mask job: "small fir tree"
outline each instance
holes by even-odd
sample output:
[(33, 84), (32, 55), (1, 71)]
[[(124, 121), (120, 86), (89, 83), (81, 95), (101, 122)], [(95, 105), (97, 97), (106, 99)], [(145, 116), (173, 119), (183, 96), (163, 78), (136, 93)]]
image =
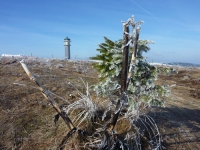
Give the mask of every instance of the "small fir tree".
[[(155, 80), (157, 80), (157, 76), (159, 71), (155, 66), (149, 64), (142, 55), (144, 52), (148, 52), (151, 48), (147, 45), (152, 42), (148, 40), (139, 40), (138, 43), (137, 55), (135, 65), (132, 74), (131, 81), (128, 88), (126, 92), (129, 97), (129, 102), (134, 106), (129, 108), (134, 109), (138, 108), (141, 104), (145, 104), (149, 106), (164, 106), (164, 97), (168, 95), (169, 91), (166, 86), (154, 85)], [(123, 48), (122, 39), (115, 42), (105, 37), (105, 43), (101, 43), (97, 51), (101, 52), (97, 56), (89, 58), (98, 61), (92, 65), (96, 68), (99, 73), (99, 83), (94, 86), (94, 91), (95, 90), (98, 96), (113, 96), (113, 94), (117, 95), (118, 90), (120, 87), (120, 81), (121, 77), (120, 75), (122, 68), (122, 46)], [(129, 57), (131, 58), (133, 51), (131, 47)], [(130, 63), (130, 58), (129, 61)]]
[(122, 40), (119, 40), (115, 42), (112, 41), (106, 37), (104, 37), (105, 43), (103, 43), (99, 44), (99, 48), (96, 50), (100, 52), (101, 53), (94, 57), (89, 58), (98, 62), (94, 63), (93, 64), (94, 68), (96, 68), (99, 73), (99, 81), (100, 81), (95, 87), (94, 85), (94, 90), (95, 90), (98, 96), (107, 96), (111, 94), (116, 90), (119, 85), (120, 81), (120, 75), (122, 68), (122, 48), (121, 50), (122, 44)]

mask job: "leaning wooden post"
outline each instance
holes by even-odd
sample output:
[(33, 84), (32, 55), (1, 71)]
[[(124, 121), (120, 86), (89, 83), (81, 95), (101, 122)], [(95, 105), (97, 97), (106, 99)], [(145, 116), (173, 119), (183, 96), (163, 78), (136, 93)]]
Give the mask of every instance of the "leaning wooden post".
[(124, 31), (123, 36), (124, 44), (123, 51), (122, 66), (121, 81), (121, 93), (122, 93), (126, 90), (127, 84), (127, 79), (128, 67), (128, 63), (129, 47), (129, 43), (128, 45), (129, 39), (129, 26), (128, 22), (127, 22), (123, 24)]
[(130, 64), (128, 76), (127, 83), (127, 88), (128, 88), (132, 73), (132, 71), (136, 62), (137, 49), (138, 45), (139, 35), (141, 27), (139, 25), (136, 30), (136, 36), (134, 40), (134, 44), (132, 56)]
[(125, 92), (127, 84), (128, 65), (129, 46), (129, 21), (125, 22), (127, 23), (123, 23), (123, 27), (124, 31), (123, 36), (124, 40), (123, 53), (122, 65), (121, 82), (121, 96), (117, 103), (115, 110), (111, 119), (110, 124), (108, 124), (107, 128), (107, 132), (108, 130), (109, 132), (113, 130), (116, 124), (120, 113), (124, 103), (126, 100), (127, 99), (126, 96)]

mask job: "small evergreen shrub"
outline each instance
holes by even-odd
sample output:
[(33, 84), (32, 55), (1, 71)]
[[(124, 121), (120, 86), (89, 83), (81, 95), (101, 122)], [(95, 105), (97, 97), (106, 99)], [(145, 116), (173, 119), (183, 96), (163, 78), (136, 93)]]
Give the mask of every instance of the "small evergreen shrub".
[[(143, 52), (148, 52), (151, 48), (147, 45), (152, 42), (148, 40), (138, 40), (138, 47), (136, 60), (134, 68), (132, 72), (131, 81), (128, 88), (126, 92), (129, 96), (129, 98), (136, 107), (136, 103), (144, 103), (149, 106), (164, 106), (164, 97), (168, 95), (169, 91), (166, 86), (155, 85), (155, 80), (157, 80), (158, 73), (161, 72), (158, 68), (154, 66), (149, 64), (143, 56)], [(89, 58), (98, 61), (93, 64), (94, 69), (95, 67), (99, 73), (99, 83), (92, 87), (98, 96), (108, 97), (114, 94), (120, 95), (119, 94), (120, 82), (121, 78), (122, 62), (122, 56), (123, 40), (119, 40), (114, 42), (106, 37), (104, 37), (105, 42), (100, 44), (98, 49), (96, 50), (100, 52), (97, 56)], [(129, 57), (129, 65), (133, 51), (131, 46)], [(168, 68), (167, 71), (166, 72), (169, 72)]]

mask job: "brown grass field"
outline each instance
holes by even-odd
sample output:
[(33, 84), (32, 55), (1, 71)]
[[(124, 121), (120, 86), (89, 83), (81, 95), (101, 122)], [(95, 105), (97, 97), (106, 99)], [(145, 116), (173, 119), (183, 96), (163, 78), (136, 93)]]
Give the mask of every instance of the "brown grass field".
[[(53, 118), (56, 113), (55, 111), (32, 82), (25, 73), (19, 62), (3, 59), (2, 58), (0, 66), (0, 146), (0, 150), (9, 149), (35, 149), (56, 149), (68, 131), (64, 122), (61, 118), (58, 122), (58, 129), (54, 124)], [(165, 84), (170, 85), (171, 94), (166, 100), (165, 108), (158, 108), (156, 107), (150, 108), (145, 112), (149, 115), (154, 118), (160, 131), (162, 138), (162, 145), (163, 149), (174, 150), (200, 150), (200, 68), (196, 68), (176, 67), (179, 73), (170, 76), (160, 75), (156, 84)], [(79, 98), (79, 96), (74, 88), (67, 83), (70, 82), (82, 92), (85, 93), (85, 89), (80, 78), (81, 78), (90, 85), (97, 83), (98, 79), (97, 74), (91, 66), (91, 62), (83, 61), (45, 60), (28, 60), (27, 64), (30, 70), (45, 89), (49, 90), (58, 95), (71, 102)], [(74, 98), (68, 97), (71, 92), (75, 96)], [(97, 98), (91, 92), (93, 99), (102, 100)], [(127, 126), (122, 122), (120, 128)], [(78, 149), (76, 146), (72, 149)]]

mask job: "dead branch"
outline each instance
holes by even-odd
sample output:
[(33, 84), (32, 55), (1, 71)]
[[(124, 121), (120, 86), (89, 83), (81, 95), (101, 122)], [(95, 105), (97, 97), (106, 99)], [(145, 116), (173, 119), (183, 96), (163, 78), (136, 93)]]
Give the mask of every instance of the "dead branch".
[(21, 63), (21, 64), (26, 73), (31, 80), (36, 84), (38, 88), (46, 99), (49, 100), (53, 107), (63, 119), (69, 128), (71, 130), (76, 128), (73, 124), (69, 117), (68, 116), (65, 110), (66, 109), (64, 109), (58, 105), (58, 104), (49, 93), (49, 92), (44, 89), (32, 74), (23, 60), (19, 62)]

